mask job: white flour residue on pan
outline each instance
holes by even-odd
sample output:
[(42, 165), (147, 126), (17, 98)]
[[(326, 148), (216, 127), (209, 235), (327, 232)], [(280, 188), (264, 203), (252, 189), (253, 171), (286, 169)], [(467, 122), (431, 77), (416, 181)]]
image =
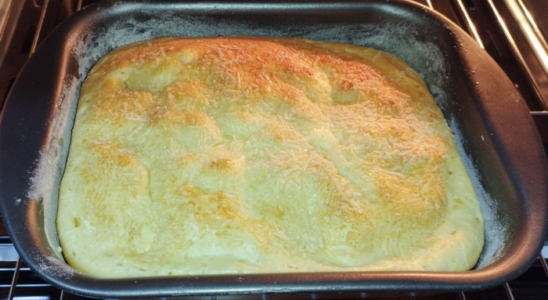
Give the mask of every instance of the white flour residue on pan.
[(52, 277), (62, 278), (67, 279), (71, 278), (76, 271), (60, 260), (56, 257), (52, 256), (47, 256), (38, 263), (37, 266), (41, 271), (47, 274)]
[(492, 261), (496, 260), (502, 253), (500, 250), (504, 249), (505, 236), (507, 236), (507, 226), (504, 225), (500, 219), (496, 217), (497, 203), (485, 190), (481, 184), (480, 177), (471, 157), (466, 154), (463, 145), (464, 141), (457, 122), (453, 119), (448, 122), (454, 134), (459, 153), (460, 154), (465, 166), (476, 192), (484, 218), (485, 238), (484, 248), (478, 262), (477, 267), (482, 267), (488, 265)]
[(40, 261), (39, 266), (51, 268), (51, 261), (54, 260), (60, 265), (62, 265), (62, 256), (57, 234), (55, 221), (57, 212), (58, 189), (67, 155), (67, 151), (73, 120), (71, 111), (74, 94), (77, 94), (77, 80), (74, 76), (67, 77), (55, 109), (55, 117), (50, 125), (49, 139), (42, 150), (35, 173), (31, 179), (31, 186), (26, 197), (37, 202), (44, 207), (44, 231), (50, 245), (57, 257), (49, 259), (46, 261), (38, 255), (36, 260)]
[[(95, 32), (89, 32), (77, 37), (78, 41), (73, 43), (72, 55), (78, 62), (78, 78), (71, 77), (66, 79), (56, 116), (54, 120), (49, 142), (44, 149), (28, 196), (33, 199), (42, 200), (45, 212), (46, 234), (53, 249), (59, 249), (59, 244), (56, 232), (55, 221), (57, 210), (58, 188), (66, 160), (80, 87), (90, 69), (103, 56), (119, 46), (155, 38), (169, 36), (191, 37), (244, 35), (253, 36), (288, 37), (300, 37), (318, 40), (347, 43), (374, 48), (392, 53), (404, 60), (423, 77), (438, 104), (445, 112), (449, 106), (447, 94), (443, 91), (447, 81), (448, 67), (447, 59), (434, 40), (422, 41), (423, 37), (413, 29), (402, 25), (389, 23), (374, 25), (348, 25), (336, 24), (311, 26), (289, 25), (255, 25), (243, 21), (213, 20), (202, 17), (164, 16), (144, 21), (127, 18), (121, 18), (106, 28)], [(494, 202), (482, 188), (478, 175), (470, 157), (465, 154), (461, 135), (456, 122), (449, 122), (456, 138), (459, 150), (476, 189), (484, 216), (486, 232), (486, 241), (479, 266), (487, 265), (504, 246), (505, 228), (496, 218)], [(55, 257), (50, 257), (41, 264), (44, 268), (58, 267), (60, 272), (65, 272), (69, 268)], [(56, 254), (61, 257), (60, 251), (56, 250)]]

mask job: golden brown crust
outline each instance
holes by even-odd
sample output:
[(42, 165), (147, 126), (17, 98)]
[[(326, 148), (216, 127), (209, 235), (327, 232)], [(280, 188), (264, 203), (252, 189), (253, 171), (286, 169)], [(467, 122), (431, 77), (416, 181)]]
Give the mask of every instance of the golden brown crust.
[(454, 139), (440, 111), (417, 73), (395, 56), (377, 50), (349, 45), (300, 39), (233, 37), (193, 39), (165, 38), (120, 47), (102, 58), (89, 74), (82, 88), (66, 171), (61, 185), (58, 220), (58, 230), (65, 257), (77, 269), (96, 276), (111, 277), (212, 273), (377, 270), (467, 270), (475, 264), (483, 245), (483, 221), (476, 197), (456, 149)]

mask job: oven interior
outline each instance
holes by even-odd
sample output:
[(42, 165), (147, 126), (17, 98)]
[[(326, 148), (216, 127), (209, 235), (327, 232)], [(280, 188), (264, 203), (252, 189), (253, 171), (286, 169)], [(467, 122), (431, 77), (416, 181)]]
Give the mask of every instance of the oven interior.
[[(444, 15), (469, 33), (496, 61), (506, 73), (527, 103), (542, 138), (545, 149), (548, 149), (548, 60), (546, 55), (548, 51), (548, 22), (542, 18), (542, 11), (548, 11), (548, 2), (530, 0), (413, 0)], [(28, 58), (49, 33), (61, 22), (82, 8), (100, 0), (1, 0), (0, 5), (0, 106), (2, 106), (20, 70)], [(453, 292), (440, 294), (390, 293), (365, 293), (294, 294), (280, 295), (214, 296), (206, 298), (217, 299), (346, 299), (350, 298), (363, 299), (548, 299), (548, 268), (544, 256), (548, 255), (548, 247), (546, 246), (530, 269), (513, 281), (487, 290), (467, 292)], [(7, 233), (0, 215), (0, 297), (11, 299), (73, 299), (84, 298), (60, 290), (43, 281), (29, 269), (19, 257), (13, 246)]]

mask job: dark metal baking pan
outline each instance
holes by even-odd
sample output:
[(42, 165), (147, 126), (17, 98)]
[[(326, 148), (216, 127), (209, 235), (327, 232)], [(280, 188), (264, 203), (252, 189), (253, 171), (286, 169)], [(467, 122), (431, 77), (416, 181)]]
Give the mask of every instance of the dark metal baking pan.
[[(14, 244), (24, 261), (39, 275), (56, 286), (76, 294), (107, 298), (159, 296), (350, 291), (429, 291), (482, 289), (508, 281), (525, 271), (539, 252), (545, 240), (548, 192), (547, 162), (535, 127), (523, 101), (501, 69), (467, 34), (442, 16), (422, 6), (403, 1), (367, 1), (325, 2), (296, 1), (278, 2), (158, 2), (126, 1), (119, 3), (107, 1), (83, 10), (57, 28), (30, 59), (15, 83), (1, 116), (0, 131), (0, 200), (5, 223)], [(87, 72), (98, 59), (112, 49), (123, 44), (161, 36), (215, 36), (220, 35), (285, 36), (344, 42), (373, 47), (394, 53), (406, 61), (421, 74), (456, 134), (482, 204), (486, 227), (485, 248), (475, 270), (464, 272), (362, 272), (203, 276), (181, 276), (164, 278), (98, 279), (79, 273), (65, 264), (60, 253), (55, 228), (58, 183), (63, 172), (79, 88)]]

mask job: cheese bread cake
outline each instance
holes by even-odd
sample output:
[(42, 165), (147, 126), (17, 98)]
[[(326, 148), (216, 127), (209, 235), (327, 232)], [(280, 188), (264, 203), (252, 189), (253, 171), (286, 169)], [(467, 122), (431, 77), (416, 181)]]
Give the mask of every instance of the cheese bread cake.
[(463, 271), (474, 267), (482, 250), (484, 239), (483, 219), (477, 197), (460, 157), (451, 130), (420, 76), (404, 62), (389, 53), (353, 45), (288, 38), (226, 37), (220, 38), (162, 38), (119, 47), (102, 58), (93, 68), (82, 85), (67, 163), (60, 188), (57, 222), (58, 233), (65, 258), (76, 270), (98, 277), (132, 277), (201, 274), (400, 270)]

